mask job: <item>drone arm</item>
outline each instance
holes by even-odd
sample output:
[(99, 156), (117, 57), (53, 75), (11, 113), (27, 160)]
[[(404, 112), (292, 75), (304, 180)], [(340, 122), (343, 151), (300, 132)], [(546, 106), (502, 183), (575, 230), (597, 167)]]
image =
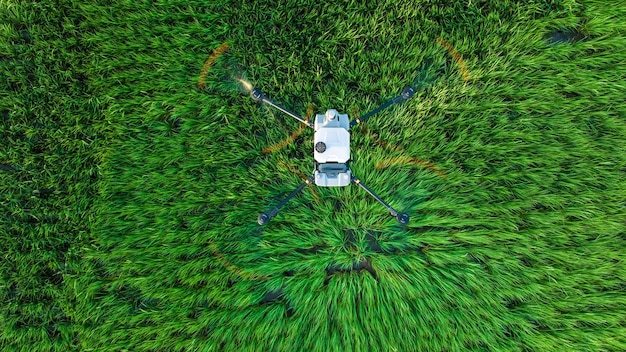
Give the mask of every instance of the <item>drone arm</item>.
[(407, 100), (413, 96), (416, 90), (412, 87), (405, 87), (401, 94), (386, 102), (377, 108), (370, 112), (350, 122), (350, 128), (357, 124), (365, 122), (368, 118), (387, 108), (392, 105), (402, 101)]
[(258, 217), (258, 221), (259, 225), (263, 225), (268, 223), (290, 199), (294, 197), (304, 188), (308, 185), (313, 183), (315, 179), (313, 175), (312, 175), (295, 190), (290, 194), (275, 207), (271, 210), (269, 212), (265, 212), (261, 213)]
[(261, 90), (256, 88), (252, 91), (251, 95), (254, 100), (260, 101), (265, 103), (290, 116), (312, 128), (313, 128), (313, 123), (309, 121), (305, 120), (300, 116), (282, 107), (271, 100), (265, 96)]
[(392, 216), (394, 216), (399, 223), (404, 224), (409, 223), (409, 218), (408, 214), (404, 213), (399, 213), (392, 207), (384, 201), (375, 193), (371, 189), (361, 182), (362, 181), (353, 175), (351, 177), (352, 181), (362, 188), (368, 193), (372, 196), (388, 210)]

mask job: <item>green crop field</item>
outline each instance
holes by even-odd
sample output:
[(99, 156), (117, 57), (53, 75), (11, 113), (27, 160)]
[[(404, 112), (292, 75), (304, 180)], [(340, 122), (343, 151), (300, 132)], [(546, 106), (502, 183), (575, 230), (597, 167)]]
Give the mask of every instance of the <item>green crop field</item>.
[[(0, 351), (625, 351), (626, 343), (626, 7), (625, 1), (532, 0), (418, 1), (204, 1), (0, 0)], [(278, 103), (303, 116), (333, 108), (356, 119), (414, 84), (416, 96), (376, 115), (351, 129), (352, 172), (393, 207), (410, 215), (409, 224), (400, 226), (384, 207), (357, 186), (327, 188), (308, 186), (265, 226), (257, 225), (258, 213), (271, 209), (313, 172), (313, 132), (294, 119), (250, 98), (248, 82)]]

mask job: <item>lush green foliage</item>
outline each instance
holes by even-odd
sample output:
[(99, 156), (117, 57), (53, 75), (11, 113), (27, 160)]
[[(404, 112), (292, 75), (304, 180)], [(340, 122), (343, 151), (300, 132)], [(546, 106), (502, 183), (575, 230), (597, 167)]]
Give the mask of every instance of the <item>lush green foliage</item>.
[[(146, 350), (373, 350), (377, 351), (454, 350), (626, 350), (625, 240), (626, 206), (626, 100), (626, 6), (600, 2), (548, 1), (377, 1), (367, 5), (285, 1), (260, 2), (196, 1), (61, 2), (1, 2), (0, 83), (0, 189), (2, 196), (0, 219), (0, 347), (4, 350)], [(409, 212), (413, 221), (403, 228), (357, 186), (341, 189), (307, 188), (262, 229), (255, 223), (258, 212), (271, 208), (312, 170), (311, 130), (305, 130), (291, 145), (266, 155), (262, 149), (280, 142), (299, 127), (291, 118), (260, 107), (225, 80), (226, 65), (238, 62), (248, 79), (278, 102), (303, 115), (311, 103), (319, 113), (330, 107), (356, 116), (376, 107), (415, 79), (434, 77), (413, 99), (353, 128), (353, 172), (397, 209)], [(224, 41), (231, 47), (209, 72), (204, 90), (196, 86), (205, 60)], [(465, 80), (457, 61), (436, 38), (446, 40), (462, 57), (470, 78)], [(393, 164), (395, 156), (432, 161), (442, 175), (421, 163)]]

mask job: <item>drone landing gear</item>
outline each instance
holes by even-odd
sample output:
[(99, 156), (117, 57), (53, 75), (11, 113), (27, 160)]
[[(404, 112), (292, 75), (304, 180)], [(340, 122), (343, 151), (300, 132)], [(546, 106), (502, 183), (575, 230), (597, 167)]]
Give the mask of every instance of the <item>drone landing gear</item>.
[(362, 181), (353, 175), (351, 177), (353, 182), (362, 188), (368, 193), (372, 196), (388, 210), (392, 216), (394, 216), (399, 223), (404, 225), (408, 223), (410, 219), (409, 215), (405, 213), (398, 212), (393, 208), (385, 202), (375, 193), (369, 188), (361, 182)]
[(314, 183), (314, 175), (312, 175), (295, 190), (270, 211), (261, 213), (258, 217), (258, 221), (259, 225), (264, 225), (268, 223), (290, 199), (294, 197), (304, 188), (308, 185)]

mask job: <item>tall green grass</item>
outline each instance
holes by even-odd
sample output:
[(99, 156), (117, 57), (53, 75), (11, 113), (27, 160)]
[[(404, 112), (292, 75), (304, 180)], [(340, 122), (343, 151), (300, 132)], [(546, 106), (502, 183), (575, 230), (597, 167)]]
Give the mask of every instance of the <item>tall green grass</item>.
[(101, 175), (100, 165), (103, 157), (107, 127), (103, 122), (108, 118), (101, 113), (98, 96), (89, 88), (88, 59), (90, 45), (83, 41), (82, 19), (78, 7), (66, 2), (60, 4), (2, 1), (0, 5), (0, 259), (0, 351), (22, 350), (29, 351), (65, 350), (78, 344), (80, 320), (74, 315), (77, 292), (67, 282), (84, 274), (76, 269), (84, 250), (93, 238), (91, 225), (94, 215), (93, 204), (98, 195), (97, 184)]
[[(3, 3), (2, 68), (8, 78), (1, 89), (3, 114), (0, 183), (3, 192), (1, 290), (0, 346), (8, 350), (377, 350), (388, 351), (441, 350), (622, 350), (626, 349), (624, 236), (626, 188), (624, 18), (622, 7), (592, 1), (470, 2), (378, 2), (366, 5), (301, 2), (109, 2), (61, 3)], [(353, 172), (399, 211), (407, 211), (413, 219), (405, 228), (398, 225), (382, 207), (356, 186), (342, 189), (307, 188), (264, 228), (256, 225), (257, 214), (272, 207), (312, 171), (312, 130), (305, 130), (294, 143), (267, 155), (262, 149), (280, 142), (299, 127), (297, 121), (259, 106), (224, 80), (227, 63), (246, 68), (245, 77), (276, 101), (303, 115), (311, 103), (319, 114), (331, 107), (355, 117), (376, 107), (419, 76), (435, 77), (412, 100), (374, 117), (352, 130)], [(375, 168), (380, 161), (402, 156), (428, 160), (445, 172), (446, 177), (414, 164)], [(224, 41), (231, 46), (208, 73), (205, 90), (196, 85), (205, 60)], [(436, 38), (449, 42), (462, 56), (471, 76), (467, 82), (454, 59)]]

